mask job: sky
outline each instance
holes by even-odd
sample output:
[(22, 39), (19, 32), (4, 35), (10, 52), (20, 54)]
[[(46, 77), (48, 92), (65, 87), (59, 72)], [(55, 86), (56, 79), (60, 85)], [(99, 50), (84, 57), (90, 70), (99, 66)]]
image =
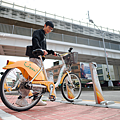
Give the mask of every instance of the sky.
[[(45, 12), (45, 11), (48, 13), (54, 14), (68, 18), (76, 20), (79, 20), (83, 22), (88, 22), (88, 12), (89, 10), (90, 19), (92, 19), (97, 26), (100, 26), (112, 29), (119, 30), (120, 32), (120, 13), (119, 0), (5, 0), (5, 1), (13, 3), (30, 8), (39, 10)], [(28, 58), (19, 57), (1, 56), (0, 57), (0, 71), (2, 71), (2, 65), (3, 67), (6, 63), (6, 60), (9, 59), (15, 61), (19, 60), (23, 60), (27, 59), (28, 61)], [(46, 69), (47, 68), (51, 67), (54, 60), (46, 60), (45, 65)]]
[(90, 17), (94, 22), (96, 25), (110, 28), (111, 29), (120, 30), (119, 21), (120, 23), (120, 6), (119, 8), (120, 3), (119, 0), (4, 0), (9, 2), (17, 4), (28, 7), (29, 8), (36, 9), (45, 12), (45, 11), (48, 13), (55, 14), (57, 15), (66, 17), (71, 19), (78, 20), (85, 22), (88, 22), (88, 16), (87, 14), (89, 10)]

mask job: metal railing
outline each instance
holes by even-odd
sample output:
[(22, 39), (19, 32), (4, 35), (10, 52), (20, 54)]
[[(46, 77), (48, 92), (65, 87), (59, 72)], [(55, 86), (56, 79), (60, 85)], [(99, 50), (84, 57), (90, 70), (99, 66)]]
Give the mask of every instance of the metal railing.
[[(96, 40), (84, 38), (75, 36), (73, 36), (62, 34), (52, 32), (48, 34), (47, 33), (47, 37), (46, 35), (47, 39), (49, 39), (59, 41), (73, 43), (77, 44), (81, 44), (85, 45), (98, 47), (103, 48), (103, 42), (99, 40), (96, 39)], [(20, 27), (12, 25), (2, 24), (0, 22), (0, 32), (8, 33), (13, 34), (21, 35), (26, 36), (32, 36), (32, 34), (35, 29), (31, 28)], [(120, 50), (120, 43), (116, 44), (115, 43), (105, 42), (105, 45), (107, 49), (109, 49)]]
[[(81, 21), (68, 18), (67, 18), (63, 16), (58, 16), (58, 15), (45, 12), (34, 9), (28, 8), (25, 6), (24, 7), (19, 5), (17, 5), (13, 3), (6, 2), (2, 0), (0, 1), (0, 5), (12, 8), (20, 10), (24, 12), (28, 12), (32, 13), (36, 15), (41, 15), (47, 17), (53, 18), (59, 20), (61, 20), (67, 22), (73, 23), (78, 25), (82, 25), (88, 27), (95, 28), (95, 26), (93, 24), (87, 23)], [(106, 28), (101, 26), (97, 26), (101, 28), (101, 30), (102, 30), (114, 33), (120, 34), (120, 31), (112, 29)]]

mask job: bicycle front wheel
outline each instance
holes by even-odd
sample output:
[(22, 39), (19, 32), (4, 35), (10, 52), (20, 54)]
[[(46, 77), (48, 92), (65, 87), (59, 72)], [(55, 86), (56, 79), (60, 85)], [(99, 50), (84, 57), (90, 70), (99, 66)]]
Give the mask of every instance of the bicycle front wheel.
[[(1, 79), (0, 92), (1, 90), (1, 98), (4, 104), (9, 108), (15, 111), (25, 111), (31, 108), (36, 105), (39, 100), (40, 100), (41, 96), (39, 94), (38, 96), (35, 101), (34, 99), (33, 101), (33, 94), (29, 92), (31, 91), (29, 90), (24, 88), (24, 84), (23, 83), (25, 82), (20, 82), (20, 75), (22, 75), (21, 71), (17, 68), (12, 68), (14, 69), (7, 69)], [(16, 103), (21, 94), (20, 93), (20, 88), (21, 90), (21, 91), (26, 92), (23, 94), (26, 94), (24, 98), (24, 101), (22, 101), (23, 104), (23, 102), (27, 104), (23, 106), (18, 105), (18, 103)]]
[[(69, 76), (68, 77), (68, 74), (64, 77), (63, 82), (61, 85), (61, 91), (63, 96), (66, 100), (70, 102), (74, 102), (75, 99), (78, 99), (81, 93), (81, 81), (79, 77), (74, 73), (69, 73)], [(69, 77), (70, 75), (71, 80), (69, 80)]]

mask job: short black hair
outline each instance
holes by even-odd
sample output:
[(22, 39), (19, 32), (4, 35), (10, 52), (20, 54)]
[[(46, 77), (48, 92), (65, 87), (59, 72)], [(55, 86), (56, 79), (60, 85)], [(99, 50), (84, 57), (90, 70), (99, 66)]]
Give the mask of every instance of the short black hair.
[(54, 28), (54, 24), (50, 21), (46, 21), (45, 25), (46, 23), (46, 26), (50, 26), (50, 27)]
[(81, 63), (81, 66), (85, 64)]

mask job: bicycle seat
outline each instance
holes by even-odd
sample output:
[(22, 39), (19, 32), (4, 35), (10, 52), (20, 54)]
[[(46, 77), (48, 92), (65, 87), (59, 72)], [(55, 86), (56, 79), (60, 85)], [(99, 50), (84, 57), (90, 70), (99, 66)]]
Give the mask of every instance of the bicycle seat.
[(44, 52), (40, 49), (36, 49), (32, 51), (32, 54), (36, 57), (38, 57), (40, 55), (44, 55)]

